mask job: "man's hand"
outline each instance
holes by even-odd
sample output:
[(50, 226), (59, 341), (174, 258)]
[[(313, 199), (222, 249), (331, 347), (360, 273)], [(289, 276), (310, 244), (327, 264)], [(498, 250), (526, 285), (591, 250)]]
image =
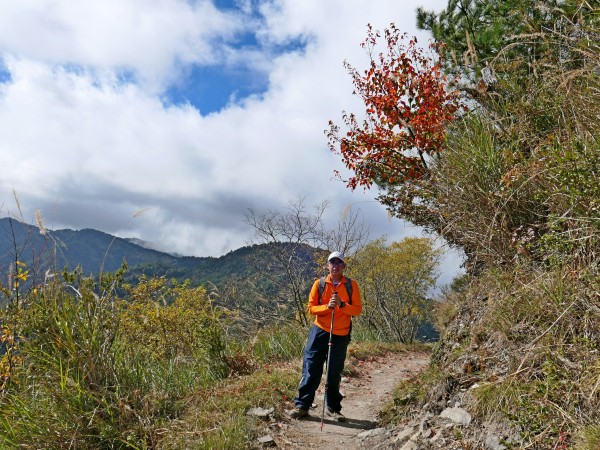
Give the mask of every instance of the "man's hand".
[(337, 292), (334, 292), (328, 304), (328, 308), (330, 309), (334, 309), (336, 307), (341, 305), (341, 299), (338, 294)]

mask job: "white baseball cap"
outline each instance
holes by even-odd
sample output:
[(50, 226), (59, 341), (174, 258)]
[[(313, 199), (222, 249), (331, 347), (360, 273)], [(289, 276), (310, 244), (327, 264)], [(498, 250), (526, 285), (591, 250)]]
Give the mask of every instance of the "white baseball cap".
[(341, 263), (345, 263), (343, 253), (337, 251), (333, 251), (329, 256), (327, 260), (328, 262), (332, 260), (333, 259), (339, 259), (343, 262)]

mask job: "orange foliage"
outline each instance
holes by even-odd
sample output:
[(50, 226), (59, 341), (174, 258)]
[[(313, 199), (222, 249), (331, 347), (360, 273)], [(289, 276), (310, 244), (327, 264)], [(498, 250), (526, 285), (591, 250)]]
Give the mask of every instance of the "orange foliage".
[(362, 74), (348, 63), (344, 64), (352, 78), (356, 94), (361, 96), (366, 107), (364, 120), (361, 125), (354, 114), (343, 113), (343, 119), (348, 130), (342, 138), (339, 127), (330, 121), (327, 133), (330, 150), (341, 155), (344, 165), (355, 173), (346, 183), (353, 189), (360, 185), (369, 188), (374, 182), (381, 185), (396, 185), (421, 178), (427, 171), (426, 155), (432, 156), (442, 151), (447, 125), (455, 116), (461, 106), (456, 94), (448, 90), (448, 84), (438, 57), (427, 56), (422, 48), (418, 47), (416, 37), (405, 43), (407, 35), (398, 31), (392, 23), (384, 32), (386, 51), (375, 55), (375, 50), (380, 34), (368, 26), (367, 39), (360, 45), (367, 50), (370, 60), (370, 67)]

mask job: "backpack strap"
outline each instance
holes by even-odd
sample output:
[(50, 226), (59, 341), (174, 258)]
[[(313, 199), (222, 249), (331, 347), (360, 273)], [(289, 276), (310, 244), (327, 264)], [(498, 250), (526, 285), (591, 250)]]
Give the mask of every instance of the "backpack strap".
[(322, 301), (322, 297), (324, 290), (325, 287), (326, 277), (321, 277), (319, 281), (318, 294), (318, 304), (320, 305)]
[(346, 288), (349, 298), (349, 302), (348, 302), (351, 306), (352, 302), (352, 294), (353, 292), (352, 281), (350, 278), (346, 277)]
[[(324, 291), (326, 281), (326, 277), (321, 277), (319, 281), (318, 294), (318, 304), (321, 304), (322, 300), (322, 295)], [(352, 295), (353, 291), (352, 282), (350, 278), (346, 277), (346, 280), (345, 287), (348, 294), (349, 301), (347, 302), (352, 305)]]

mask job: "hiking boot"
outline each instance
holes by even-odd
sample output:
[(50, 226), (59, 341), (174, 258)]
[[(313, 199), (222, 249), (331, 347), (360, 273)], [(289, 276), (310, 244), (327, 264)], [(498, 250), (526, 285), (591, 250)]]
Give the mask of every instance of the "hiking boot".
[(308, 416), (308, 411), (304, 409), (300, 408), (295, 408), (289, 412), (289, 416), (292, 418), (297, 419), (302, 418)]
[(341, 422), (345, 422), (346, 420), (345, 416), (340, 412), (336, 412), (328, 409), (326, 409), (326, 416), (336, 421)]

